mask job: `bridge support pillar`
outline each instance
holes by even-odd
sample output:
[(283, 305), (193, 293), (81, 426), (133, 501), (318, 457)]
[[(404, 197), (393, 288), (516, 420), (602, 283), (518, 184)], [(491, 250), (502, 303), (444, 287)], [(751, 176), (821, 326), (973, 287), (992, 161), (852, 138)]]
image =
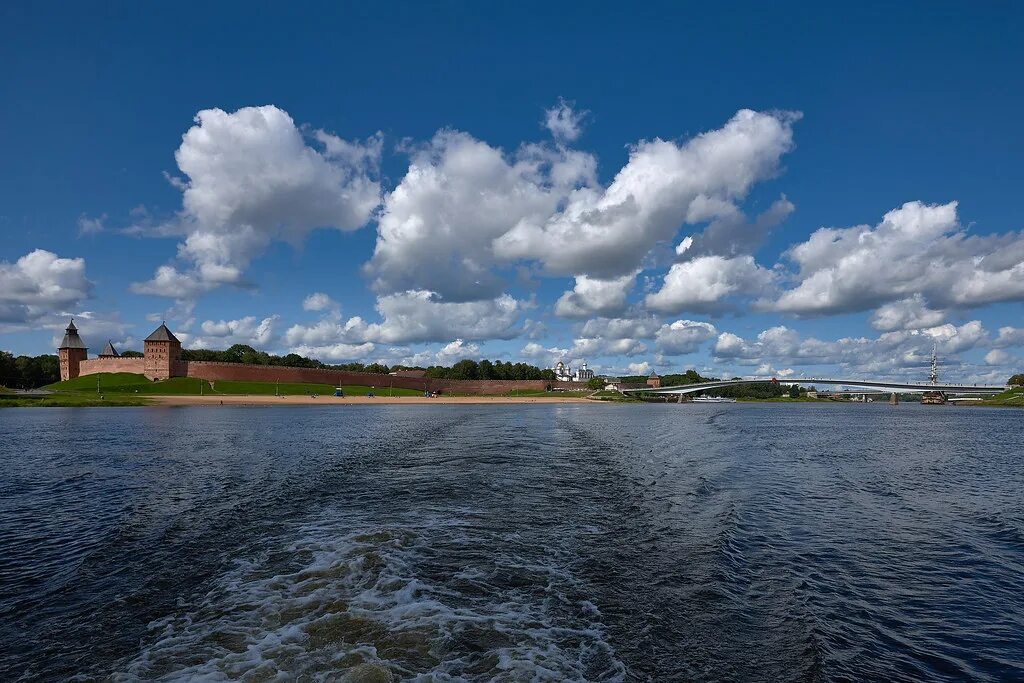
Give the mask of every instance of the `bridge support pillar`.
[(892, 393), (889, 400), (889, 404), (892, 405), (898, 405), (899, 403), (899, 399), (897, 394), (896, 393)]
[(678, 393), (677, 402), (679, 404), (683, 403), (683, 395)]

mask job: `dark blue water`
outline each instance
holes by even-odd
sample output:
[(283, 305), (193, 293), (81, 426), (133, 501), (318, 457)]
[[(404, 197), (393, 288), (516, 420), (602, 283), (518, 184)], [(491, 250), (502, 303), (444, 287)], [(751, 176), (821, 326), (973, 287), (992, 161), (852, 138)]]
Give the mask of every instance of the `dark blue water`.
[(959, 406), (737, 405), (380, 406), (329, 408), (6, 409), (0, 412), (0, 680), (622, 680), (885, 681), (1024, 680), (1024, 412)]

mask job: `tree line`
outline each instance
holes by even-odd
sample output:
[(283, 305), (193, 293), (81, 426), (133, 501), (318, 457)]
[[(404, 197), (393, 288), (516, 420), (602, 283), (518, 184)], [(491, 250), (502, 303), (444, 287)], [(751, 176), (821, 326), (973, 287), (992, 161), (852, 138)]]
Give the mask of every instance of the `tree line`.
[[(465, 359), (457, 362), (450, 367), (438, 366), (431, 366), (425, 369), (428, 377), (441, 379), (466, 380), (555, 380), (555, 372), (550, 369), (544, 369), (522, 362), (517, 363), (498, 361), (492, 361), (485, 359), (478, 362), (470, 359)], [(423, 369), (421, 368), (402, 368), (406, 369)]]
[(59, 359), (57, 355), (49, 354), (31, 357), (25, 355), (17, 356), (5, 351), (0, 350), (0, 386), (11, 388), (28, 389), (40, 387), (60, 380), (60, 374)]
[(518, 380), (542, 379), (554, 380), (554, 371), (527, 364), (485, 360), (477, 361), (467, 359), (459, 361), (452, 366), (410, 366), (398, 364), (391, 366), (376, 362), (367, 364), (356, 362), (331, 365), (293, 353), (281, 357), (257, 350), (248, 345), (236, 344), (223, 351), (200, 349), (182, 350), (182, 359), (188, 361), (203, 361), (226, 362), (260, 365), (332, 369), (383, 374), (401, 370), (413, 370), (424, 371), (428, 377), (442, 379), (477, 380)]
[(311, 368), (325, 368), (330, 367), (319, 361), (292, 353), (281, 356), (259, 351), (248, 345), (242, 344), (236, 344), (224, 350), (194, 349), (183, 349), (181, 355), (182, 360), (239, 363), (250, 365), (281, 366)]

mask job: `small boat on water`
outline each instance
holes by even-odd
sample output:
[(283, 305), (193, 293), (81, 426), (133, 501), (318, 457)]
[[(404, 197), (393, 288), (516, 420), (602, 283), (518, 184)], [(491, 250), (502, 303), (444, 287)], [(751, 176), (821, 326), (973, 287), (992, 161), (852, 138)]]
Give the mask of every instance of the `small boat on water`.
[(733, 403), (737, 402), (737, 399), (733, 398), (710, 396), (699, 396), (692, 399), (693, 402), (706, 403)]

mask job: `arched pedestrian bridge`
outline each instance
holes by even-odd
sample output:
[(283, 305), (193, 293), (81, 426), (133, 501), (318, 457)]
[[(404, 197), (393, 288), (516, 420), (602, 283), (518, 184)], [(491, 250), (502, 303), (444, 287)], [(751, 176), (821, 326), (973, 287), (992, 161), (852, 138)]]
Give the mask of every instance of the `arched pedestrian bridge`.
[(622, 390), (626, 394), (680, 395), (742, 385), (779, 383), (786, 384), (841, 386), (897, 393), (910, 393), (941, 392), (947, 394), (978, 395), (997, 394), (1007, 390), (1006, 386), (967, 385), (963, 384), (935, 384), (928, 382), (900, 382), (876, 380), (813, 378), (798, 378), (770, 379), (759, 378), (755, 379), (738, 379), (722, 380), (693, 384), (665, 387), (650, 387)]

